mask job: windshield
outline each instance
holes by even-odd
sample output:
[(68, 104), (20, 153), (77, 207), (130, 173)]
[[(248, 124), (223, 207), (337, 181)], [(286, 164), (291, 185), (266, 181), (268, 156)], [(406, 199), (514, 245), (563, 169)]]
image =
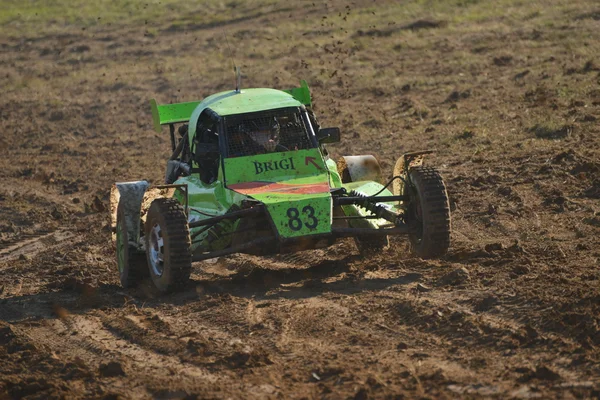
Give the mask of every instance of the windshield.
[(300, 110), (296, 107), (283, 109), (264, 111), (257, 113), (227, 116), (225, 120), (227, 139), (228, 157), (235, 157), (307, 149), (315, 147), (311, 139)]

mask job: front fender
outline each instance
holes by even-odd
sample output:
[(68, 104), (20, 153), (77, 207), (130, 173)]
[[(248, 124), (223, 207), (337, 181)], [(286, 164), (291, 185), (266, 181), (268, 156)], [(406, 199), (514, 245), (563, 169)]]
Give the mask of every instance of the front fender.
[[(407, 177), (409, 169), (414, 167), (423, 165), (424, 157), (426, 155), (434, 152), (431, 150), (425, 150), (423, 151), (419, 151), (406, 153), (399, 157), (394, 167), (393, 174), (394, 177), (406, 175)], [(395, 179), (392, 184), (392, 189), (393, 195), (402, 195), (404, 182), (400, 179)]]
[(113, 244), (116, 240), (117, 211), (121, 203), (125, 210), (125, 217), (129, 240), (134, 243), (139, 244), (140, 234), (141, 211), (145, 193), (149, 185), (148, 181), (134, 181), (132, 182), (120, 182), (113, 185), (111, 189), (110, 198), (112, 239)]

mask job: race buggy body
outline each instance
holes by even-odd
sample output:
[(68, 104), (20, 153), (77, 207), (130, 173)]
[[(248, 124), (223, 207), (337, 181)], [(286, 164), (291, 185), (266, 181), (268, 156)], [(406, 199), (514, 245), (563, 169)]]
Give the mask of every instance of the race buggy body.
[(112, 215), (118, 265), (122, 286), (130, 287), (149, 277), (160, 292), (169, 292), (181, 287), (188, 281), (193, 262), (236, 253), (263, 255), (328, 247), (341, 237), (353, 237), (361, 253), (379, 251), (388, 245), (388, 235), (408, 235), (413, 253), (424, 258), (438, 257), (448, 252), (450, 237), (450, 216), (447, 191), (437, 170), (421, 165), (426, 151), (403, 154), (396, 163), (391, 180), (385, 183), (377, 160), (371, 155), (341, 157), (336, 163), (329, 156), (324, 144), (340, 141), (339, 128), (320, 128), (312, 111), (310, 93), (306, 82), (302, 81), (301, 86), (290, 90), (260, 89), (232, 90), (212, 95), (199, 102), (159, 105), (152, 99), (151, 104), (155, 129), (160, 133), (162, 125), (169, 125), (173, 154), (167, 162), (166, 184), (150, 188), (147, 181), (117, 183), (111, 194)]

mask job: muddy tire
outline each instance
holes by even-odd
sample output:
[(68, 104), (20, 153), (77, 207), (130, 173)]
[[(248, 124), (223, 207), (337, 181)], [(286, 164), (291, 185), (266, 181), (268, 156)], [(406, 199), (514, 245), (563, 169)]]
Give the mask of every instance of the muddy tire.
[(149, 275), (146, 257), (145, 253), (129, 243), (129, 238), (127, 222), (125, 216), (125, 211), (123, 203), (119, 203), (117, 214), (116, 234), (117, 238), (116, 243), (116, 255), (121, 285), (125, 288), (131, 288), (136, 286), (142, 281), (146, 279)]
[(448, 197), (445, 185), (441, 176), (437, 170), (430, 167), (419, 166), (409, 169), (409, 180), (411, 184), (404, 187), (405, 193), (411, 197), (407, 212), (407, 224), (415, 226), (415, 232), (409, 235), (411, 250), (414, 254), (424, 259), (440, 257), (446, 253), (450, 243), (451, 221)]
[(177, 200), (169, 198), (160, 198), (153, 201), (148, 211), (145, 227), (145, 241), (146, 253), (150, 276), (156, 288), (163, 293), (171, 292), (183, 288), (189, 280), (192, 262), (189, 230), (186, 216), (182, 207)]

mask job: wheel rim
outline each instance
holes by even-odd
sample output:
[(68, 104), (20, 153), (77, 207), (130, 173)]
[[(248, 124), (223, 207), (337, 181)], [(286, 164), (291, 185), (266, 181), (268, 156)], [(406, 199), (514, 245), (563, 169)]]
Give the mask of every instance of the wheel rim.
[(162, 237), (162, 233), (161, 228), (159, 224), (155, 224), (152, 228), (150, 234), (150, 247), (149, 251), (151, 268), (153, 272), (156, 276), (162, 276), (164, 269), (164, 241)]
[(124, 235), (122, 231), (123, 225), (121, 221), (117, 222), (116, 236), (117, 244), (116, 243), (117, 249), (117, 261), (119, 272), (122, 273), (124, 269), (125, 263), (125, 257), (126, 245), (124, 241)]

